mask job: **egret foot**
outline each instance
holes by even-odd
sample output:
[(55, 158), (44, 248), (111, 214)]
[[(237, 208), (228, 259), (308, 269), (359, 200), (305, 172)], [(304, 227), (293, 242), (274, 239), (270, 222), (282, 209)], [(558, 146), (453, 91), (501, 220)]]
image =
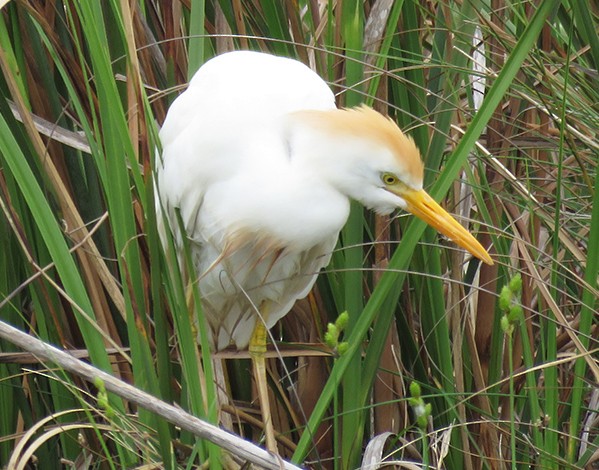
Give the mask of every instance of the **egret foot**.
[(267, 333), (266, 328), (261, 319), (257, 319), (256, 325), (250, 340), (249, 350), (252, 361), (262, 415), (266, 442), (266, 448), (271, 452), (278, 455), (278, 451), (273, 428), (267, 385), (265, 358), (266, 346), (266, 337)]

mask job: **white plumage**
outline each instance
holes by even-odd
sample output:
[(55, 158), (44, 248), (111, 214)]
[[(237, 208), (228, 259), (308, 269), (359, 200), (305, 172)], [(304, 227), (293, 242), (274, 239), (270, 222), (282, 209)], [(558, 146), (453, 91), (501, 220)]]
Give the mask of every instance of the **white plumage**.
[(162, 163), (157, 170), (157, 185), (161, 203), (174, 233), (180, 242), (174, 209), (179, 208), (191, 246), (203, 307), (213, 332), (215, 347), (222, 349), (233, 343), (239, 348), (247, 347), (254, 329), (258, 310), (266, 306), (265, 324), (269, 329), (290, 310), (296, 300), (305, 296), (312, 287), (321, 268), (327, 265), (339, 233), (347, 219), (351, 197), (382, 214), (398, 208), (408, 209), (448, 235), (486, 261), (491, 259), (471, 236), (454, 221), (447, 227), (446, 213), (422, 191), (422, 164), (417, 148), (390, 120), (367, 108), (336, 110), (332, 92), (323, 80), (299, 61), (253, 52), (231, 52), (208, 61), (194, 76), (185, 92), (172, 104), (160, 133), (163, 148)]
[[(316, 74), (299, 62), (253, 52), (235, 52), (220, 56), (206, 63), (193, 78), (187, 90), (173, 103), (160, 134), (163, 147), (163, 167), (158, 173), (158, 185), (163, 204), (169, 208), (171, 227), (177, 227), (172, 209), (178, 206), (191, 241), (203, 305), (213, 331), (217, 349), (226, 348), (232, 341), (239, 349), (247, 346), (256, 321), (255, 310), (267, 299), (271, 301), (267, 323), (269, 329), (289, 310), (297, 299), (307, 295), (320, 269), (327, 264), (336, 242), (337, 234), (347, 218), (348, 202), (329, 188), (301, 186), (304, 180), (298, 172), (290, 170), (289, 149), (283, 135), (284, 118), (288, 113), (305, 109), (331, 109), (335, 106), (333, 93)], [(324, 207), (319, 203), (324, 199), (335, 205)], [(291, 248), (288, 241), (301, 241)], [(301, 210), (298, 201), (310, 211)]]

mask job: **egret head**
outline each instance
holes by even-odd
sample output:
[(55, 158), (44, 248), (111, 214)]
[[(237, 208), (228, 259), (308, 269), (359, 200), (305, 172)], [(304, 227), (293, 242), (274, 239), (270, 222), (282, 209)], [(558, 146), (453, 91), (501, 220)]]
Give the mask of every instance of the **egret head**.
[[(295, 142), (298, 146), (318, 145), (319, 150), (305, 149), (300, 153), (313, 155), (311, 165), (324, 175), (342, 192), (380, 214), (388, 214), (398, 208), (406, 210), (418, 217), (486, 263), (493, 264), (490, 256), (474, 237), (423, 190), (423, 178), (424, 168), (420, 153), (413, 140), (404, 134), (392, 120), (365, 106), (356, 108), (324, 111), (303, 111), (296, 114), (301, 124), (313, 130), (311, 136)], [(315, 145), (314, 135), (320, 136), (317, 141)]]

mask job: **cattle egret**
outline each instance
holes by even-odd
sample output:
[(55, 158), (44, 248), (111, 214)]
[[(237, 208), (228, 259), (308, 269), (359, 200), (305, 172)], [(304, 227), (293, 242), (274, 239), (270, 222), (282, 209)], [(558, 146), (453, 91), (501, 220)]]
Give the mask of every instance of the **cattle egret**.
[[(173, 102), (160, 133), (162, 158), (157, 170), (157, 187), (159, 194), (159, 220), (164, 213), (180, 248), (184, 235), (188, 238), (203, 308), (210, 328), (214, 349), (221, 350), (232, 345), (242, 350), (249, 346), (263, 415), (267, 448), (277, 452), (269, 409), (265, 370), (266, 331), (288, 312), (297, 300), (306, 296), (314, 284), (320, 269), (326, 266), (348, 216), (351, 198), (380, 214), (388, 214), (398, 208), (411, 212), (488, 264), (493, 264), (490, 256), (477, 240), (432, 199), (423, 189), (423, 164), (417, 147), (390, 119), (367, 107), (336, 109), (333, 93), (318, 75), (298, 61), (257, 52), (237, 51), (218, 56), (205, 63), (190, 81), (188, 89)], [(180, 212), (185, 234), (180, 231), (176, 210)]]

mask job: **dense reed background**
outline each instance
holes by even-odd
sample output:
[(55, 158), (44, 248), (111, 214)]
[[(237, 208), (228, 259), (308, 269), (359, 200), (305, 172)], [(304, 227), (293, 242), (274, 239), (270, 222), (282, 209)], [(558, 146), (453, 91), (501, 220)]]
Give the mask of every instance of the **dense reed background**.
[[(598, 333), (599, 204), (597, 170), (599, 151), (599, 41), (596, 3), (586, 0), (443, 0), (299, 0), (45, 1), (6, 1), (0, 15), (0, 246), (0, 318), (75, 354), (149, 392), (209, 420), (217, 421), (215, 389), (203, 381), (211, 366), (207, 348), (198, 353), (181, 277), (165, 261), (156, 231), (152, 174), (158, 130), (169, 105), (204, 60), (230, 49), (256, 49), (297, 58), (312, 66), (333, 87), (341, 107), (366, 103), (393, 117), (416, 140), (426, 162), (426, 188), (492, 251), (496, 266), (483, 266), (406, 214), (384, 219), (355, 207), (330, 265), (314, 292), (272, 331), (286, 358), (270, 360), (270, 381), (284, 456), (310, 468), (375, 468), (378, 461), (408, 468), (595, 468), (599, 459), (599, 374)], [(104, 401), (100, 390), (50, 364), (42, 364), (2, 339), (0, 349), (0, 464), (36, 468), (127, 468), (144, 464), (151, 468), (219, 467), (219, 449), (114, 396)], [(261, 432), (246, 357), (227, 360), (234, 405), (225, 410), (233, 416), (234, 431), (259, 443)], [(326, 324), (348, 311), (347, 352), (340, 356), (322, 343)]]

